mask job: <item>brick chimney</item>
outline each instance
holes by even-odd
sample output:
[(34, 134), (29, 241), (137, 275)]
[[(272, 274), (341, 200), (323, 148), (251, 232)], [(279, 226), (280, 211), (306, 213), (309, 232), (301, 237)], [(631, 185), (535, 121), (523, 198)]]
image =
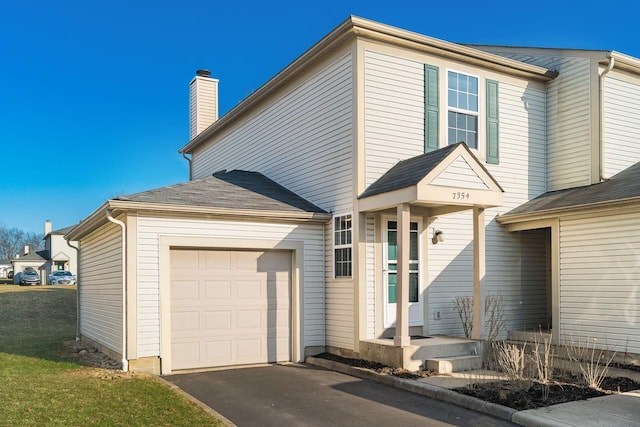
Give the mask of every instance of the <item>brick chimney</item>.
[(210, 77), (210, 70), (197, 70), (196, 75), (190, 83), (190, 139), (194, 138), (213, 123), (218, 120), (218, 80)]

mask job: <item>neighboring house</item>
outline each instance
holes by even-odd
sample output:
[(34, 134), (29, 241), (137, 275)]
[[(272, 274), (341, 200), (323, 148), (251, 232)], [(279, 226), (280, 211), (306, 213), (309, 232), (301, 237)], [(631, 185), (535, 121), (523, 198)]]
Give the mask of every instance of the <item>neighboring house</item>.
[(52, 224), (48, 219), (45, 223), (44, 239), (45, 243), (45, 249), (48, 255), (46, 267), (47, 277), (54, 271), (65, 270), (69, 271), (76, 276), (77, 273), (77, 246), (78, 242), (72, 241), (68, 244), (64, 237), (67, 232), (74, 227), (68, 227), (52, 231)]
[(10, 260), (8, 260), (0, 259), (0, 278), (4, 279), (8, 277), (9, 270), (10, 271), (12, 271), (12, 265)]
[(576, 335), (596, 339), (598, 346), (640, 355), (640, 258), (640, 197), (638, 193), (640, 117), (640, 60), (615, 52), (458, 45), (352, 16), (219, 120), (217, 116), (218, 81), (201, 72), (191, 82), (191, 140), (179, 150), (189, 159), (190, 182), (109, 200), (66, 235), (80, 242), (79, 334), (132, 368), (168, 374), (175, 370), (276, 361), (298, 361), (323, 351), (379, 359), (382, 336), (404, 366), (414, 366), (410, 335), (463, 335), (463, 328), (453, 305), (456, 295), (473, 298), (473, 338), (486, 337), (485, 296), (496, 295), (504, 302), (508, 330), (549, 329), (555, 343)]
[(46, 284), (52, 271), (63, 270), (67, 270), (76, 276), (77, 272), (77, 241), (71, 241), (71, 247), (64, 238), (65, 234), (73, 227), (68, 227), (53, 231), (51, 222), (46, 220), (44, 230), (44, 238), (45, 246), (43, 250), (32, 252), (28, 246), (25, 246), (23, 253), (12, 260), (14, 275), (14, 282), (19, 283), (19, 273), (30, 267), (40, 272), (42, 283)]
[(39, 272), (41, 279), (41, 283), (46, 283), (46, 267), (48, 256), (48, 252), (44, 250), (32, 252), (29, 245), (25, 245), (22, 254), (17, 254), (15, 259), (11, 260), (14, 274), (13, 281), (17, 285), (20, 280), (20, 276), (22, 272), (28, 269), (32, 269)]

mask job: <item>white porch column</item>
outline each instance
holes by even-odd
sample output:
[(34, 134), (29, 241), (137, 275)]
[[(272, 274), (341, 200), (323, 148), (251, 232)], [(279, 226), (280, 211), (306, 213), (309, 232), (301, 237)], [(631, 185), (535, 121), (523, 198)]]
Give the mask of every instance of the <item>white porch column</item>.
[(473, 324), (471, 338), (476, 339), (480, 339), (482, 334), (483, 324), (483, 312), (484, 308), (482, 302), (482, 291), (486, 270), (486, 264), (485, 249), (486, 245), (485, 238), (485, 221), (484, 208), (478, 208), (474, 207), (473, 212), (473, 221), (474, 273), (473, 304)]
[(410, 205), (407, 203), (403, 203), (397, 206), (397, 264), (396, 305), (396, 326), (394, 340), (394, 345), (403, 347), (410, 345), (409, 327), (409, 281), (410, 233)]

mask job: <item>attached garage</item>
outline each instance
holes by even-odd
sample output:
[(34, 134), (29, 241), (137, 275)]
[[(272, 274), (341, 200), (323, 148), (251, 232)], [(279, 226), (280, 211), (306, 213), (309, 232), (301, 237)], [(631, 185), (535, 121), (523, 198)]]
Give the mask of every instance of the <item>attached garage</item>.
[[(79, 279), (80, 313), (78, 336), (123, 362), (123, 369), (165, 374), (179, 371), (228, 366), (304, 360), (305, 355), (323, 351), (325, 342), (324, 234), (331, 215), (259, 173), (242, 171), (219, 172), (210, 177), (110, 200), (68, 234), (80, 243), (81, 274)], [(102, 308), (110, 300), (121, 301), (108, 313)], [(94, 266), (110, 262), (109, 275)], [(93, 250), (95, 241), (108, 250)]]
[(292, 258), (290, 251), (236, 251), (173, 249), (171, 255), (171, 336), (172, 370), (287, 361), (291, 361), (291, 280)]

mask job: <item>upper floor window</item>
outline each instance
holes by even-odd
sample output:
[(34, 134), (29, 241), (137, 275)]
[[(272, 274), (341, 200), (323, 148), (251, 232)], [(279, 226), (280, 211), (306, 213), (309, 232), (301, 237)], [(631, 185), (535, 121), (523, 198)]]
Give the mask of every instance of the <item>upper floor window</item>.
[(337, 216), (334, 216), (334, 243), (334, 274), (336, 278), (352, 276), (352, 219), (351, 215), (341, 215)]
[(476, 77), (452, 71), (448, 71), (447, 80), (448, 114), (447, 118), (448, 136), (448, 144), (454, 144), (463, 141), (471, 148), (478, 149), (478, 78)]

